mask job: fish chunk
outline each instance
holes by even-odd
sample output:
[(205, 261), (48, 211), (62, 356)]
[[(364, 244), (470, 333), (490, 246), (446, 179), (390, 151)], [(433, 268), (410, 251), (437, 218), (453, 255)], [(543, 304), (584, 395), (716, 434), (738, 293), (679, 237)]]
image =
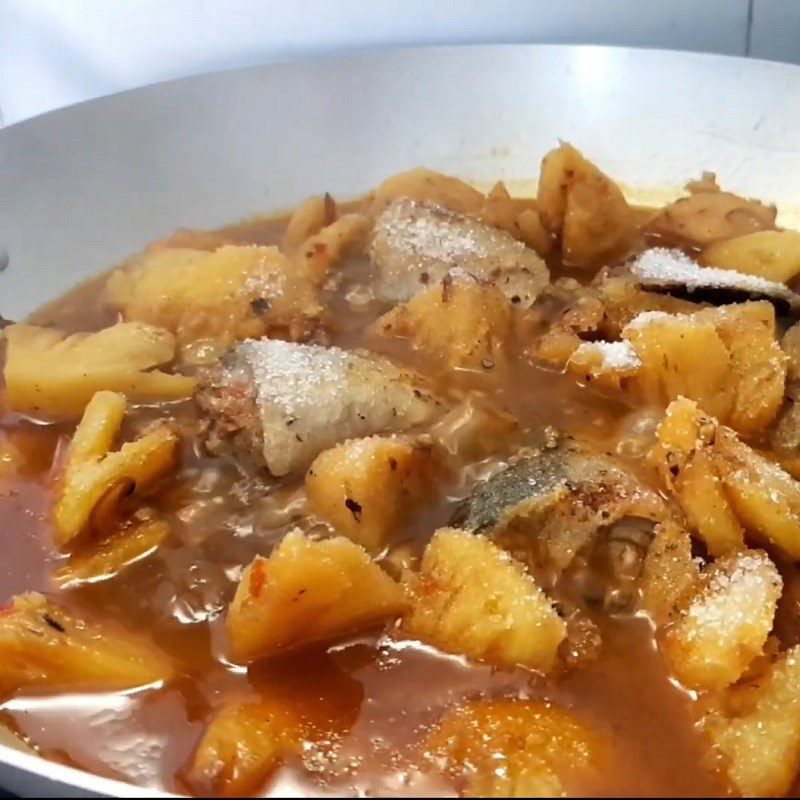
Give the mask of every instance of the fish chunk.
[(550, 280), (546, 264), (534, 251), (515, 239), (509, 234), (475, 218), (432, 204), (403, 198), (392, 202), (376, 220), (369, 251), (375, 274), (375, 290), (378, 298), (391, 302), (405, 302), (427, 285), (441, 281), (448, 273), (455, 278), (460, 274), (494, 284), (513, 302), (523, 307), (530, 306)]
[(485, 534), (506, 548), (517, 558), (536, 567), (547, 567), (563, 570), (572, 562), (577, 553), (602, 530), (634, 519), (653, 524), (667, 516), (666, 507), (658, 495), (646, 487), (610, 458), (582, 452), (565, 444), (540, 451), (524, 450), (513, 459), (506, 468), (478, 487), (456, 510), (449, 524), (472, 532)]
[(207, 414), (203, 434), (207, 449), (214, 454), (232, 453), (248, 463), (265, 467), (276, 477), (305, 469), (321, 451), (349, 438), (406, 430), (431, 418), (441, 406), (441, 401), (425, 389), (419, 376), (402, 370), (386, 359), (331, 347), (298, 344), (275, 340), (248, 340), (234, 349), (205, 383), (197, 397), (201, 410)]

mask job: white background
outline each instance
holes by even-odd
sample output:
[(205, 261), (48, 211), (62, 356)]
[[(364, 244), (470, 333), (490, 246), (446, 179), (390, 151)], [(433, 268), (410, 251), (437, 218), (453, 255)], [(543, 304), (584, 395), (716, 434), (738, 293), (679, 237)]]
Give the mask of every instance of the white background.
[(278, 60), (396, 45), (485, 42), (574, 42), (676, 48), (800, 61), (800, 0), (0, 0), (0, 107), (6, 124), (92, 97), (182, 75)]

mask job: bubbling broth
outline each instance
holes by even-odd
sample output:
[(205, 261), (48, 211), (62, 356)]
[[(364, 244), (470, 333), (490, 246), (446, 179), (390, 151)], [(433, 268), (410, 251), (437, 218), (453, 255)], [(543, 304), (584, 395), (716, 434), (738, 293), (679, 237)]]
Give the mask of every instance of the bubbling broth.
[[(800, 270), (799, 234), (775, 228), (775, 208), (722, 192), (707, 175), (681, 201), (660, 210), (632, 207), (608, 177), (566, 144), (545, 157), (537, 198), (510, 198), (500, 184), (486, 196), (459, 181), (419, 169), (390, 179), (366, 199), (345, 205), (314, 197), (290, 217), (257, 219), (211, 232), (181, 231), (7, 329), (0, 446), (0, 512), (6, 557), (0, 570), (0, 681), (3, 724), (44, 757), (151, 789), (190, 794), (438, 796), (706, 796), (790, 793), (800, 758), (800, 674), (795, 675), (800, 507), (796, 426), (795, 276)], [(769, 776), (758, 766), (762, 750), (777, 763)]]

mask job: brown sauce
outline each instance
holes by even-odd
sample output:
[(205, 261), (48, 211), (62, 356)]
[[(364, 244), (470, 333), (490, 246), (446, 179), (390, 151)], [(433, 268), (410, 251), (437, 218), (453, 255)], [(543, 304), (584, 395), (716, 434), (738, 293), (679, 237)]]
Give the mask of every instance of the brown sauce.
[[(339, 719), (345, 733), (332, 749), (310, 747), (301, 761), (287, 762), (273, 776), (264, 792), (275, 794), (447, 795), (455, 789), (444, 777), (421, 773), (414, 765), (415, 746), (448, 706), (465, 698), (515, 696), (547, 699), (567, 707), (599, 728), (612, 744), (602, 775), (568, 777), (565, 788), (573, 796), (712, 796), (726, 793), (726, 785), (711, 765), (709, 748), (695, 726), (700, 714), (695, 700), (672, 681), (656, 649), (651, 624), (641, 617), (596, 615), (604, 642), (598, 660), (549, 681), (522, 671), (498, 671), (378, 632), (322, 649), (311, 649), (244, 670), (225, 662), (222, 623), (243, 565), (271, 548), (294, 524), (305, 524), (301, 489), (285, 481), (260, 492), (243, 485), (231, 463), (202, 456), (187, 444), (178, 481), (159, 500), (159, 508), (174, 530), (165, 547), (112, 579), (62, 592), (58, 600), (150, 635), (185, 666), (186, 678), (162, 690), (117, 694), (15, 697), (1, 708), (4, 721), (45, 756), (144, 787), (185, 793), (181, 775), (213, 711), (225, 695), (277, 688), (311, 711)], [(613, 452), (624, 437), (630, 409), (621, 402), (584, 391), (571, 379), (518, 362), (512, 371), (477, 380), (467, 374), (450, 380), (450, 386), (482, 394), (521, 420), (514, 446), (542, 443), (549, 427), (565, 431)], [(72, 433), (70, 427), (41, 426), (7, 413), (0, 420), (2, 431), (23, 431), (33, 444), (26, 474), (3, 482), (0, 488), (0, 522), (4, 553), (0, 571), (0, 603), (21, 591), (52, 591), (50, 579), (62, 558), (50, 542), (51, 460), (60, 440)], [(98, 300), (102, 281), (91, 281), (33, 316), (35, 321), (69, 330), (98, 329), (111, 321)], [(333, 343), (346, 347), (363, 346), (414, 366), (435, 378), (436, 368), (401, 343), (363, 336), (376, 311), (369, 307), (359, 312), (336, 313)], [(435, 526), (445, 524), (456, 501), (471, 489), (475, 470), (451, 476), (441, 488), (439, 503), (419, 514), (396, 539), (415, 541), (418, 551)], [(224, 231), (233, 241), (275, 243), (285, 220), (247, 223)], [(196, 413), (192, 403), (167, 408), (165, 412), (190, 426)], [(137, 409), (129, 424), (134, 427), (153, 417), (154, 409)], [(332, 299), (335, 311), (348, 308), (341, 295)], [(629, 466), (648, 477), (633, 459)]]

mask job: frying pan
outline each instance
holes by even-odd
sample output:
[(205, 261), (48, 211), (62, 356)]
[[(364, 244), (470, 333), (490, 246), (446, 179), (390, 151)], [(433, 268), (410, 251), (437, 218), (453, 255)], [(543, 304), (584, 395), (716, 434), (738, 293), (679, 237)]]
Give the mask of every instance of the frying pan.
[[(559, 138), (568, 139), (638, 196), (665, 198), (703, 170), (716, 171), (724, 188), (778, 203), (786, 225), (800, 216), (800, 67), (711, 55), (609, 48), (504, 45), (399, 50), (316, 61), (289, 63), (193, 77), (135, 90), (62, 110), (0, 130), (0, 265), (4, 249), (10, 265), (0, 277), (0, 313), (14, 320), (178, 226), (211, 227), (259, 213), (282, 210), (321, 190), (343, 198), (363, 193), (389, 174), (421, 164), (483, 183), (502, 178), (511, 182), (535, 179), (541, 157)], [(48, 762), (0, 743), (0, 785), (24, 795), (140, 796), (141, 790)]]

